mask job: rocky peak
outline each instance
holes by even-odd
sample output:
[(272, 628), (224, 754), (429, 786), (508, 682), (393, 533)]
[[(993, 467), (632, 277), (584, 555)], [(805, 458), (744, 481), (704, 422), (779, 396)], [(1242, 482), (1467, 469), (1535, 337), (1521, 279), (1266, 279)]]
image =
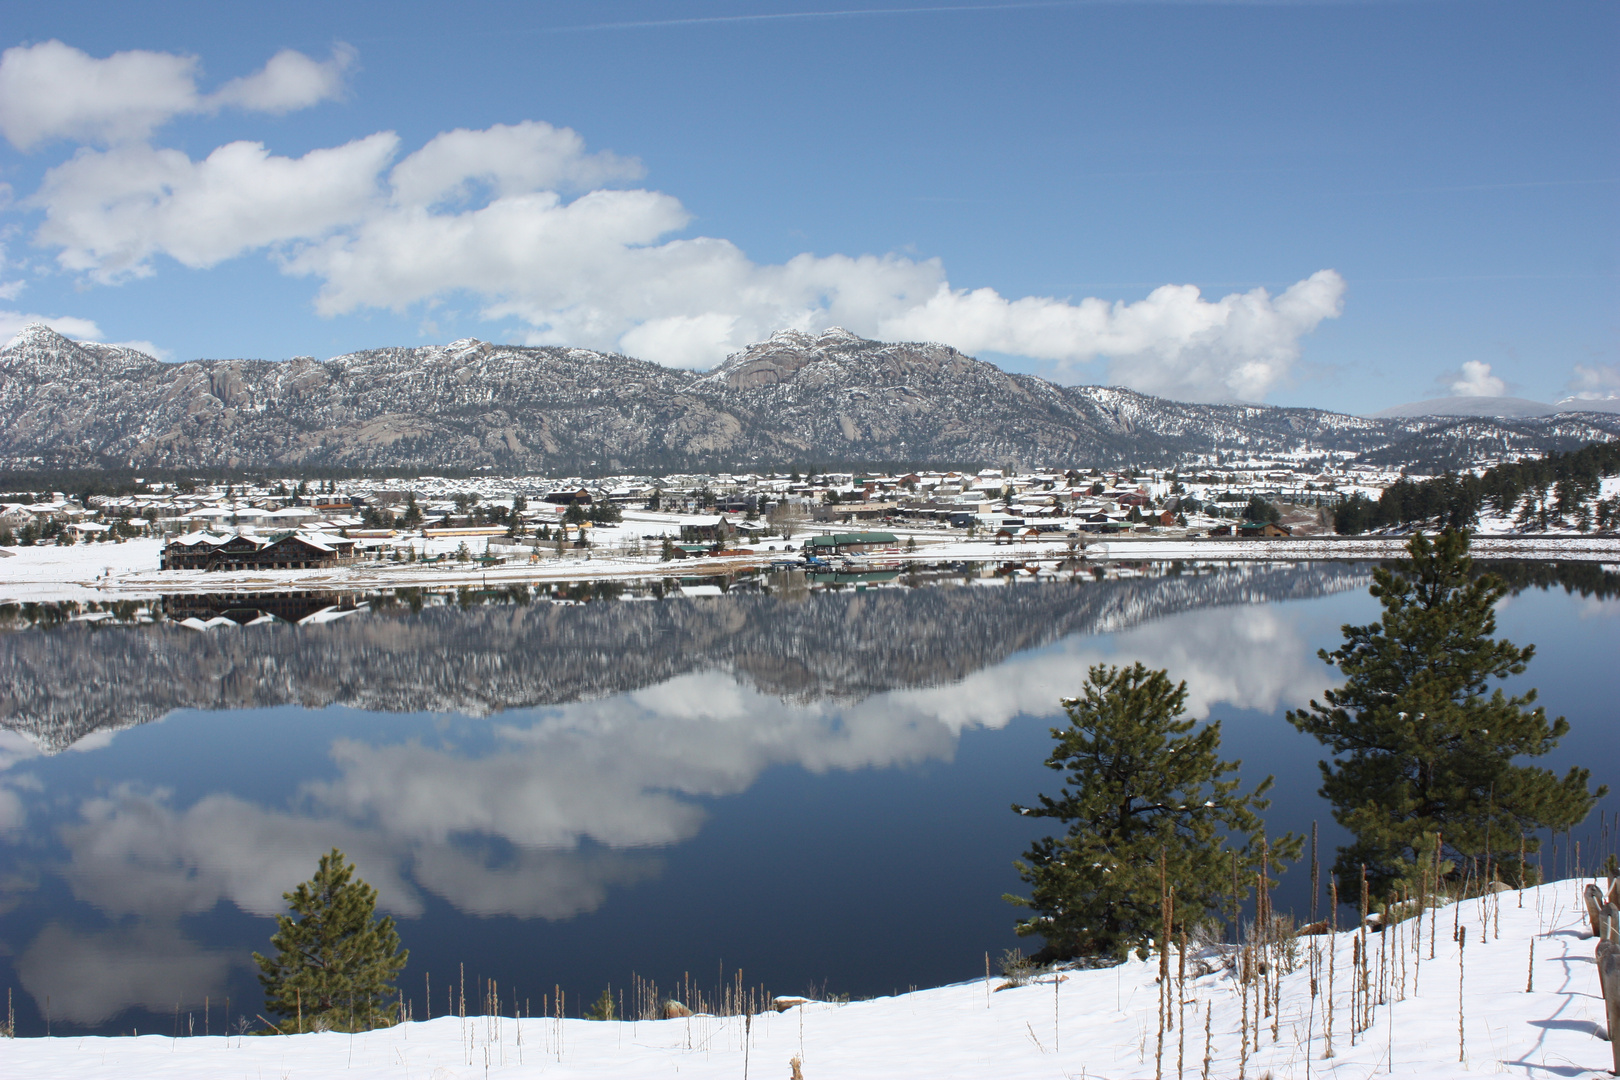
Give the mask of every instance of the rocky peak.
[(764, 341), (752, 344), (733, 354), (711, 372), (708, 379), (737, 391), (772, 386), (793, 380), (802, 369), (822, 362), (876, 359), (887, 362), (896, 351), (926, 355), (945, 352), (956, 356), (955, 351), (939, 345), (892, 345), (863, 338), (842, 327), (831, 327), (817, 333), (791, 329), (777, 331)]
[(55, 378), (86, 372), (117, 373), (126, 372), (144, 365), (160, 363), (155, 358), (132, 348), (71, 340), (43, 323), (28, 324), (0, 350), (0, 364), (12, 372), (26, 370), (40, 377)]

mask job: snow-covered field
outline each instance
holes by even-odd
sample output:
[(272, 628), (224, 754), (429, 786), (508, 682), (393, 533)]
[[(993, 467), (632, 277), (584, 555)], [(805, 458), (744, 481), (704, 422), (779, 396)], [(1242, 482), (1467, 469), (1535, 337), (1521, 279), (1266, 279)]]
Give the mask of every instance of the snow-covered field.
[[(161, 1036), (0, 1040), (0, 1076), (34, 1078), (188, 1078), (421, 1077), (788, 1077), (795, 1057), (805, 1080), (978, 1077), (1061, 1078), (1238, 1077), (1241, 1022), (1253, 1009), (1224, 968), (1187, 980), (1182, 1017), (1159, 1050), (1157, 960), (1098, 970), (1070, 970), (1012, 990), (984, 980), (845, 1005), (817, 1003), (743, 1019), (704, 1017), (654, 1022), (446, 1017), (362, 1035), (173, 1038)], [(1325, 1056), (1326, 938), (1302, 939), (1302, 965), (1283, 977), (1277, 1036), (1266, 1019), (1243, 1067), (1245, 1076), (1369, 1078), (1389, 1074), (1435, 1078), (1495, 1075), (1562, 1078), (1603, 1075), (1612, 1063), (1590, 939), (1580, 905), (1580, 882), (1566, 881), (1519, 893), (1442, 908), (1414, 942), (1411, 921), (1390, 934), (1387, 944), (1368, 934), (1373, 999), (1384, 989), (1365, 1030), (1351, 1034), (1352, 933), (1340, 933), (1334, 944), (1333, 1057)], [(1323, 949), (1322, 994), (1313, 1001), (1304, 959), (1312, 939)], [(1454, 924), (1467, 934), (1464, 949), (1453, 942)]]

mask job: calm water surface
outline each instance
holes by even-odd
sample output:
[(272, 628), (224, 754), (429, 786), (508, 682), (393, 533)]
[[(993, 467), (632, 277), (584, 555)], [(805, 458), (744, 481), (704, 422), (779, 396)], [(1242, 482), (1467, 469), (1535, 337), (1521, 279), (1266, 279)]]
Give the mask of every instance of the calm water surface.
[[(1010, 864), (1038, 831), (1008, 810), (1058, 779), (1041, 765), (1059, 709), (1092, 663), (1141, 660), (1187, 681), (1192, 712), (1223, 722), (1225, 756), (1243, 758), (1245, 782), (1277, 776), (1270, 828), (1303, 831), (1319, 819), (1328, 849), (1340, 838), (1317, 795), (1319, 747), (1282, 718), (1333, 681), (1315, 651), (1338, 643), (1340, 623), (1375, 619), (1367, 565), (1120, 568), (1027, 580), (961, 566), (910, 577), (814, 582), (793, 576), (473, 594), (375, 596), (351, 610), (319, 595), (236, 603), (183, 598), (103, 612), (7, 609), (0, 644), (0, 984), (13, 990), (21, 1033), (64, 1032), (169, 1031), (203, 1023), (263, 1009), (249, 953), (265, 949), (282, 898), (334, 844), (349, 854), (397, 920), (412, 959), (400, 983), (420, 1017), (425, 974), (433, 976), (435, 1014), (458, 967), (535, 1001), (559, 984), (580, 1004), (637, 973), (668, 987), (686, 976), (713, 987), (722, 972), (780, 993), (877, 994), (968, 978), (1016, 940), (1003, 894), (1021, 886)], [(1574, 729), (1548, 765), (1585, 764), (1613, 783), (1620, 687), (1620, 572), (1580, 568), (1578, 589), (1527, 586), (1501, 605), (1501, 633), (1540, 648), (1525, 679)], [(1309, 907), (1304, 868), (1286, 877), (1278, 906)], [(1595, 814), (1586, 851), (1612, 842)], [(1531, 566), (1518, 579), (1556, 581), (1556, 571)]]

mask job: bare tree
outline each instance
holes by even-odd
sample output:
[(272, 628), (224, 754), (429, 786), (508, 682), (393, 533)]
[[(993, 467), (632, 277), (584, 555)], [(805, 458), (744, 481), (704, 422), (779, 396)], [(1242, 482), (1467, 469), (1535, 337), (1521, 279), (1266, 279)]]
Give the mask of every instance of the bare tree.
[(774, 505), (767, 518), (771, 524), (784, 539), (791, 539), (802, 527), (806, 519), (806, 513), (801, 505), (784, 500)]

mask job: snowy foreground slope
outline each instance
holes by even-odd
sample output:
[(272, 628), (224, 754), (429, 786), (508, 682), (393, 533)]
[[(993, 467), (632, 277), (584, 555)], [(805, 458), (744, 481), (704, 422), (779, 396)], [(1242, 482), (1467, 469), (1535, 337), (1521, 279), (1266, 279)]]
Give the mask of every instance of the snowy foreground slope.
[[(1049, 974), (1025, 987), (995, 991), (984, 980), (848, 1005), (818, 1004), (756, 1016), (747, 1030), (737, 1017), (626, 1023), (445, 1017), (364, 1035), (174, 1039), (164, 1036), (0, 1040), (0, 1077), (114, 1078), (495, 1077), (789, 1077), (791, 1058), (799, 1057), (803, 1078), (1153, 1078), (1158, 1040), (1157, 959), (1104, 970), (1068, 971), (1057, 985)], [(1580, 907), (1579, 882), (1566, 881), (1501, 897), (1494, 915), (1489, 901), (1465, 901), (1424, 920), (1420, 962), (1408, 922), (1381, 951), (1378, 935), (1370, 935), (1370, 986), (1386, 985), (1389, 1004), (1376, 1006), (1367, 1029), (1350, 1038), (1351, 932), (1335, 939), (1334, 1058), (1324, 1059), (1322, 996), (1313, 1011), (1304, 964), (1282, 980), (1279, 1033), (1274, 1043), (1268, 1020), (1244, 1070), (1247, 1077), (1478, 1076), (1575, 1077), (1605, 1074), (1611, 1062), (1589, 933)], [(1162, 1075), (1176, 1077), (1179, 1042), (1185, 1036), (1183, 1077), (1203, 1075), (1205, 1011), (1211, 1013), (1211, 1077), (1239, 1077), (1239, 1025), (1245, 1006), (1225, 969), (1193, 979), (1189, 961), (1184, 1025), (1165, 1035)], [(1452, 938), (1454, 923), (1467, 932), (1461, 995), (1466, 1061), (1459, 1061), (1459, 949)], [(1380, 959), (1403, 943), (1405, 963), (1391, 959), (1381, 978)], [(1534, 992), (1525, 991), (1534, 940)], [(1430, 926), (1436, 927), (1435, 958), (1429, 960)]]

